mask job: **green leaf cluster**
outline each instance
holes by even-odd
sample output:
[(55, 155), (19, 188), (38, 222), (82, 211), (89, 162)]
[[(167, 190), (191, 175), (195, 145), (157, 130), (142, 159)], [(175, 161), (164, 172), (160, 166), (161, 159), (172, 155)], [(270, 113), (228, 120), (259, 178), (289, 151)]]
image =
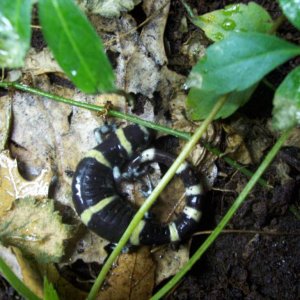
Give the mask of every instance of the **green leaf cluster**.
[[(219, 98), (226, 95), (228, 100), (215, 118), (225, 118), (229, 116), (249, 100), (259, 81), (272, 70), (288, 60), (300, 54), (300, 47), (270, 34), (274, 23), (268, 14), (262, 7), (250, 2), (248, 5), (238, 4), (227, 7), (193, 19), (194, 23), (200, 26), (210, 39), (219, 40), (207, 48), (206, 54), (195, 66), (192, 70), (185, 86), (190, 89), (187, 101), (187, 108), (189, 117), (194, 120), (200, 120), (205, 119)], [(282, 88), (278, 89), (274, 101), (274, 123), (276, 128), (283, 129), (299, 124), (299, 104), (295, 103), (297, 96), (296, 92), (297, 80), (294, 74), (293, 79), (287, 79), (294, 88), (289, 94), (282, 92)], [(229, 17), (236, 23), (232, 28), (222, 29), (222, 25)], [(293, 14), (300, 15), (300, 6), (294, 6)], [(295, 16), (295, 24), (299, 24)], [(280, 1), (284, 2), (295, 2), (293, 1)], [(216, 35), (220, 36), (216, 39)]]
[(214, 41), (218, 41), (223, 39), (228, 36), (232, 32), (258, 32), (265, 33), (271, 31), (273, 26), (273, 22), (268, 12), (260, 6), (254, 2), (250, 2), (248, 5), (242, 4), (236, 4), (228, 5), (223, 9), (211, 12), (198, 17), (193, 18), (193, 23), (201, 28), (205, 33), (207, 37)]
[(279, 0), (279, 5), (280, 3), (281, 8), (285, 15), (294, 26), (300, 30), (300, 7), (299, 9), (300, 4), (298, 0)]
[(30, 40), (31, 34), (30, 30), (31, 10), (31, 0), (1, 0), (0, 3), (0, 66), (12, 68), (21, 67), (23, 64), (26, 53), (29, 47)]
[[(40, 21), (45, 39), (55, 58), (67, 75), (78, 88), (87, 93), (109, 92), (115, 90), (115, 79), (112, 67), (107, 57), (101, 40), (87, 18), (75, 4), (73, 0), (38, 0), (38, 8)], [(30, 24), (32, 4), (32, 0), (0, 0), (0, 66), (10, 68), (21, 67), (30, 44)]]

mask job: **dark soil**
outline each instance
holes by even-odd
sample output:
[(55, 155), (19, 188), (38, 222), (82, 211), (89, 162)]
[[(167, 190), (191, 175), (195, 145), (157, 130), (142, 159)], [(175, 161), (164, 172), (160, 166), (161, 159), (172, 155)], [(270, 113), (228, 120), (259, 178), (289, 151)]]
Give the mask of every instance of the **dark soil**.
[[(272, 188), (268, 189), (258, 185), (254, 190), (229, 224), (226, 231), (221, 235), (192, 270), (184, 279), (174, 292), (166, 298), (170, 299), (299, 299), (300, 293), (300, 283), (299, 279), (300, 263), (299, 257), (300, 245), (299, 233), (300, 221), (292, 212), (293, 207), (299, 207), (300, 203), (299, 149), (284, 149), (264, 176)], [(207, 215), (203, 223), (204, 229), (211, 230), (216, 226), (238, 195), (238, 190), (247, 183), (247, 178), (240, 174), (220, 160), (218, 164), (219, 172), (227, 175), (218, 178), (213, 189), (207, 196)], [(185, 13), (179, 1), (172, 1), (171, 9), (166, 31), (166, 36), (173, 47), (173, 58), (169, 61), (177, 63), (168, 67), (186, 75), (190, 71), (183, 68), (184, 62), (180, 63), (176, 53), (182, 43), (188, 39), (188, 35), (199, 30), (189, 23), (189, 32), (184, 34), (177, 30), (180, 26), (179, 21)], [(273, 91), (262, 83), (253, 96), (250, 102), (239, 111), (240, 115), (255, 120), (265, 127), (265, 120), (271, 116)], [(188, 1), (191, 7), (196, 9), (201, 14), (222, 8), (226, 5), (240, 2), (246, 3), (250, 1)], [(299, 58), (290, 61), (267, 76), (267, 80), (276, 88), (282, 80), (299, 62)], [(294, 43), (299, 43), (299, 32), (286, 21), (279, 29), (278, 35), (287, 40)], [(254, 1), (266, 8), (274, 19), (282, 15), (276, 1)], [(204, 240), (203, 236), (194, 238), (192, 249), (196, 250)], [(284, 180), (278, 171), (283, 165), (288, 179)], [(254, 170), (258, 166), (247, 166)]]

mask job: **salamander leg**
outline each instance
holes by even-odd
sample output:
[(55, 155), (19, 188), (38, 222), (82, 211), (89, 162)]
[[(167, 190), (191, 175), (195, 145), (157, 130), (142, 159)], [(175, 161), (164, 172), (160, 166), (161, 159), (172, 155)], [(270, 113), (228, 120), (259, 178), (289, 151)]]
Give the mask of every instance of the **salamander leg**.
[(142, 193), (143, 197), (147, 198), (148, 197), (149, 197), (152, 192), (154, 188), (154, 186), (150, 177), (149, 174), (147, 174), (145, 179), (143, 180), (142, 181), (143, 185), (141, 193)]
[[(130, 253), (135, 251), (137, 247), (133, 245), (126, 245), (126, 246), (122, 248), (122, 252), (123, 254)], [(112, 254), (110, 253), (116, 248), (117, 244), (118, 243), (111, 243), (107, 244), (104, 248), (104, 249), (108, 254)]]

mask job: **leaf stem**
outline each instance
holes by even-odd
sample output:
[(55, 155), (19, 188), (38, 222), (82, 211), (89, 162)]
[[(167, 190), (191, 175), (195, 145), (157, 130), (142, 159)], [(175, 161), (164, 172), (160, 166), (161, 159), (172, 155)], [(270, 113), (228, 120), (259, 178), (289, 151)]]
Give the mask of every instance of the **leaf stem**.
[(143, 204), (135, 215), (133, 219), (129, 225), (118, 243), (116, 247), (108, 258), (106, 262), (103, 266), (100, 273), (95, 282), (86, 300), (93, 300), (96, 296), (99, 289), (103, 283), (105, 279), (106, 275), (109, 271), (113, 263), (126, 244), (130, 237), (134, 229), (143, 218), (145, 214), (150, 208), (153, 204), (159, 195), (171, 180), (179, 167), (185, 160), (206, 130), (208, 126), (213, 120), (215, 116), (224, 104), (228, 97), (223, 95), (215, 105), (209, 115), (195, 132), (188, 142), (186, 144), (179, 155), (150, 195)]
[(270, 34), (274, 34), (286, 19), (285, 15), (282, 15), (278, 17), (278, 18), (274, 20), (273, 25), (270, 31), (269, 32)]
[(151, 300), (156, 300), (160, 299), (178, 283), (183, 277), (192, 267), (200, 258), (203, 254), (210, 246), (218, 236), (227, 224), (237, 210), (244, 201), (249, 193), (253, 188), (260, 177), (264, 172), (289, 136), (291, 129), (285, 131), (274, 145), (265, 158), (257, 170), (234, 202), (231, 207), (217, 226), (200, 247), (190, 259), (186, 265), (162, 288), (154, 295), (152, 296)]
[[(26, 92), (51, 99), (58, 102), (75, 106), (93, 111), (100, 112), (106, 109), (105, 107), (78, 101), (71, 99), (66, 98), (43, 91), (39, 89), (33, 88), (23, 84), (12, 82), (0, 81), (0, 87), (7, 88), (5, 89), (14, 88)], [(108, 113), (109, 116), (123, 119), (158, 131), (175, 136), (175, 137), (187, 140), (191, 139), (191, 134), (186, 132), (172, 129), (168, 127), (151, 122), (140, 118), (136, 116), (127, 114), (114, 110), (109, 110)], [(210, 151), (218, 157), (222, 156), (223, 160), (246, 176), (250, 178), (253, 174), (253, 173), (238, 163), (227, 156), (225, 156), (217, 148), (211, 147), (207, 142), (201, 141), (204, 146)], [(260, 178), (259, 183), (264, 187), (269, 187), (268, 183), (264, 179)]]

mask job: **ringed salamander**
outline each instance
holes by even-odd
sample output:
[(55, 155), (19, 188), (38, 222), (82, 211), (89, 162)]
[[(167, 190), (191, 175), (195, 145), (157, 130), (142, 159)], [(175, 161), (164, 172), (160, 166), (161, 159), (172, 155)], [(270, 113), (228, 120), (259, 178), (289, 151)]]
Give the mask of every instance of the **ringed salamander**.
[[(173, 163), (175, 158), (167, 153), (153, 148), (145, 150), (135, 157), (137, 150), (146, 148), (150, 143), (153, 137), (153, 131), (138, 125), (130, 125), (112, 133), (100, 144), (88, 152), (78, 165), (73, 178), (72, 189), (74, 206), (83, 223), (91, 230), (100, 236), (114, 243), (118, 242), (137, 210), (133, 205), (119, 195), (116, 187), (121, 177), (121, 169), (128, 163), (127, 171), (133, 176), (138, 176), (141, 165), (145, 163), (156, 162), (169, 166)], [(130, 245), (157, 245), (184, 240), (192, 234), (200, 219), (203, 199), (203, 188), (188, 163), (184, 162), (178, 169), (176, 173), (184, 183), (186, 200), (184, 209), (175, 220), (167, 224), (163, 224), (147, 218), (142, 219), (130, 237)]]

